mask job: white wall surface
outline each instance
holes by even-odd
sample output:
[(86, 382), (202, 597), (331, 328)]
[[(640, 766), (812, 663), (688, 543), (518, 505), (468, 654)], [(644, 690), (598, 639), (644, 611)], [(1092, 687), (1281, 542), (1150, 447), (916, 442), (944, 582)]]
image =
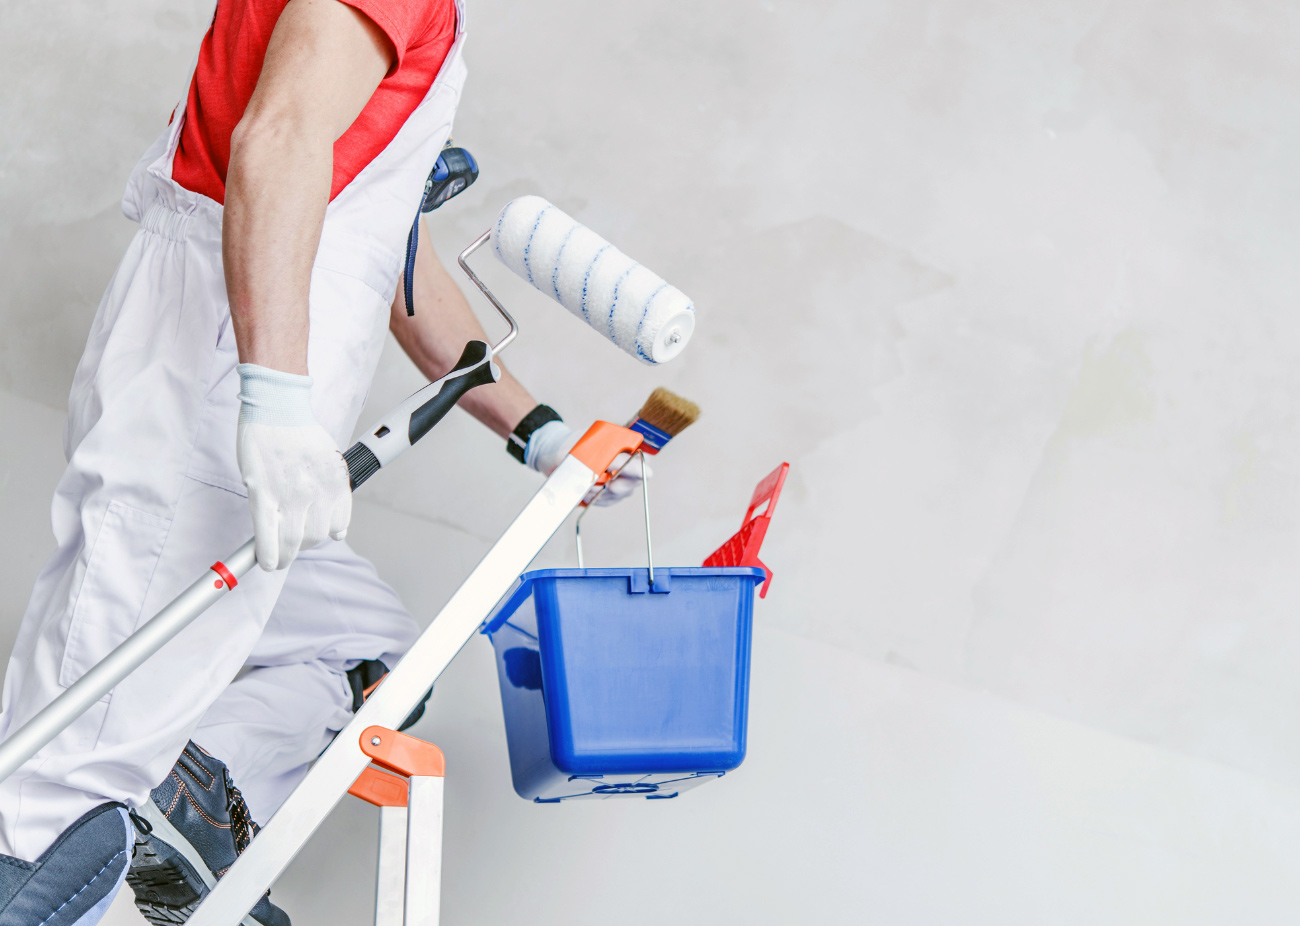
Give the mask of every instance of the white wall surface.
[[(446, 257), (472, 239), (510, 196), (542, 193), (694, 296), (701, 324), (691, 351), (664, 369), (642, 369), (499, 269), (491, 275), (524, 324), (507, 364), (569, 419), (626, 418), (659, 383), (699, 400), (706, 416), (656, 464), (656, 539), (665, 561), (693, 565), (735, 528), (752, 484), (783, 458), (794, 466), (764, 554), (777, 579), (757, 614), (750, 758), (734, 775), (673, 802), (534, 807), (512, 795), (489, 647), (475, 640), (445, 675), (421, 732), (449, 753), (446, 923), (1293, 923), (1300, 914), (1300, 724), (1300, 574), (1300, 322), (1293, 306), (1300, 295), (1300, 9), (1283, 1), (1071, 2), (844, 0), (618, 4), (470, 2), (469, 82), (455, 136), (481, 159), (484, 177), (431, 227)], [(96, 303), (133, 228), (116, 209), (125, 176), (182, 91), (212, 0), (122, 0), (116, 3), (0, 1), (0, 406), (8, 437), (0, 448), (0, 630), (10, 638), (49, 540), (47, 502), (60, 466), (61, 408)], [(353, 539), (426, 621), (537, 484), (459, 413), (359, 498)], [(346, 802), (275, 892), (299, 924), (364, 923), (372, 878), (373, 814)], [(636, 512), (610, 512), (591, 528), (598, 562), (638, 562)], [(374, 415), (420, 382), (396, 348), (388, 350), (369, 405)], [(546, 565), (572, 562), (567, 533), (542, 555)], [(139, 922), (127, 903), (113, 910), (113, 923)]]

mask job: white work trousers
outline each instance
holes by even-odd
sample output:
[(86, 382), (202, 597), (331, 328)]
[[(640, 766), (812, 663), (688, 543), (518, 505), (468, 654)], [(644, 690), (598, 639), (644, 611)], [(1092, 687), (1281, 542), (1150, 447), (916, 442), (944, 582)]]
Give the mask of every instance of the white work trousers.
[[(197, 577), (251, 535), (252, 523), (234, 455), (238, 399), (237, 359), (220, 266), (220, 209), (208, 200), (177, 203), (165, 194), (146, 210), (139, 230), (97, 314), (70, 401), (67, 466), (52, 508), (58, 547), (38, 578), (5, 678), (3, 731), (27, 720)], [(289, 570), (268, 574), (258, 569), (0, 786), (0, 852), (32, 860), (74, 819), (107, 799), (138, 806), (164, 777), (190, 737), (229, 765), (256, 818), (264, 821), (351, 713), (352, 694), (344, 671), (362, 659), (379, 658), (392, 666), (417, 635), (417, 625), (371, 566), (343, 542), (330, 541), (302, 554)], [(383, 296), (354, 279), (318, 269), (313, 275), (309, 356), (316, 416), (343, 447), (351, 434), (384, 338), (388, 311)]]

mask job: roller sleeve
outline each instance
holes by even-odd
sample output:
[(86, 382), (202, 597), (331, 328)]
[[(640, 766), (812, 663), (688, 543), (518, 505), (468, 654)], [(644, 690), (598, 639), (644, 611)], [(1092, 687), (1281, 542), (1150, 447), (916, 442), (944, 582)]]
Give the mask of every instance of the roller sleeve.
[(492, 245), (499, 259), (517, 275), (555, 300), (617, 346), (647, 364), (663, 363), (676, 357), (688, 342), (695, 328), (694, 305), (686, 295), (541, 197), (526, 196), (510, 201), (500, 213), (492, 231)]

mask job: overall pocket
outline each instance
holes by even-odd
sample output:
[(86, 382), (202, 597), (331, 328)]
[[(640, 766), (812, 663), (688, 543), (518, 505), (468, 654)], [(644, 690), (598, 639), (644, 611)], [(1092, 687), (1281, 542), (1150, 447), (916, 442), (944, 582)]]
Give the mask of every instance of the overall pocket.
[(134, 631), (139, 620), (147, 592), (166, 540), (171, 521), (130, 507), (118, 501), (109, 504), (92, 545), (80, 589), (76, 597), (60, 670), (59, 683), (66, 687), (74, 683)]

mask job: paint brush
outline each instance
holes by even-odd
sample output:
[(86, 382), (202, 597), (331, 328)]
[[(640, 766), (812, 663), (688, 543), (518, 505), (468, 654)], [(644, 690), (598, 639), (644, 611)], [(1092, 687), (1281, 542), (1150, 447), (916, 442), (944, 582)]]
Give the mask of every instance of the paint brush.
[(661, 387), (654, 390), (642, 407), (637, 417), (627, 426), (643, 436), (642, 450), (649, 455), (657, 454), (667, 442), (697, 420), (701, 411), (697, 404)]

